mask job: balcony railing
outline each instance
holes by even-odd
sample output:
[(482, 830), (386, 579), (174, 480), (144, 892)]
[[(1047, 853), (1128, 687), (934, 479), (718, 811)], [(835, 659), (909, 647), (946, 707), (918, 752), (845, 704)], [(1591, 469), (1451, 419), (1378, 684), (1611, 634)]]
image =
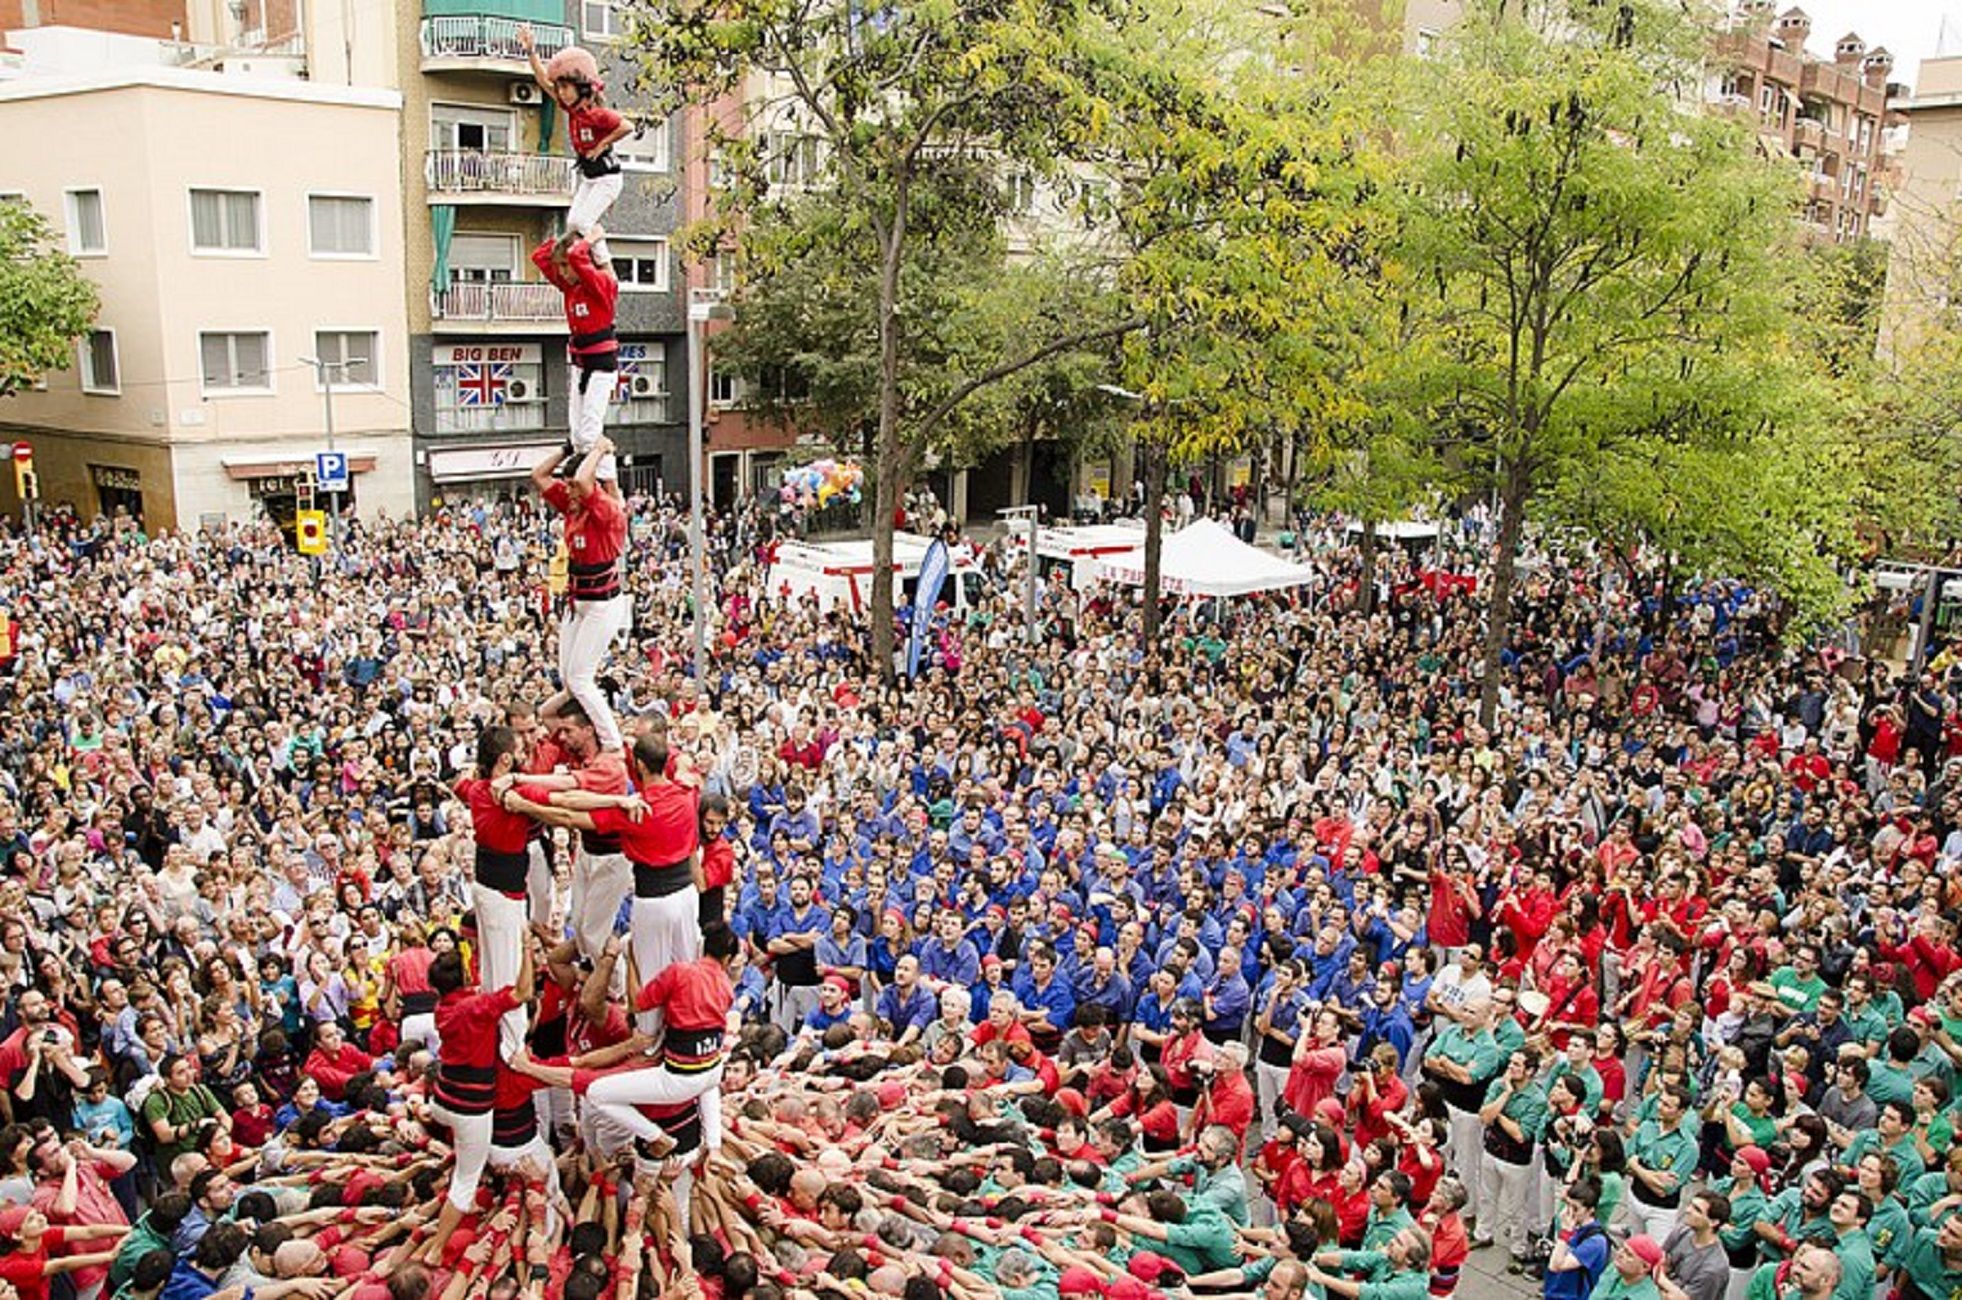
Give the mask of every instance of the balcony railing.
[(438, 407), (435, 413), (435, 430), (442, 433), (508, 432), (541, 429), (545, 427), (546, 405), (540, 401), (483, 406)]
[[(518, 20), (490, 15), (451, 15), (427, 17), (421, 23), (421, 56), (425, 63), (438, 61), (510, 63), (521, 69), (527, 65), (527, 57), (516, 36), (521, 24)], [(540, 59), (547, 59), (572, 42), (572, 31), (566, 26), (549, 24), (532, 24), (535, 46)]]
[(528, 323), (564, 323), (564, 298), (555, 286), (541, 282), (508, 282), (504, 283), (456, 283), (445, 290), (431, 292), (431, 316), (448, 321), (464, 321)]
[(432, 202), (444, 197), (475, 195), (529, 199), (546, 203), (569, 202), (572, 190), (572, 173), (569, 160), (560, 156), (502, 151), (454, 149), (430, 149), (426, 161), (426, 179)]

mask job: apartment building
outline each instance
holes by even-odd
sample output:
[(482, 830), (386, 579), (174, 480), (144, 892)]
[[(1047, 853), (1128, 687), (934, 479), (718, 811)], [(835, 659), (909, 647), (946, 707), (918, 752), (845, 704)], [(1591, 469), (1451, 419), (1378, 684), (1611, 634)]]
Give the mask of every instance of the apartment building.
[[(607, 0), (403, 0), (392, 18), (345, 27), (332, 6), (313, 6), (304, 19), (310, 76), (319, 82), (385, 80), (402, 94), (402, 209), (409, 323), (407, 358), (419, 506), (512, 490), (546, 451), (564, 441), (568, 425), (567, 331), (560, 294), (533, 268), (530, 252), (562, 231), (573, 188), (563, 113), (534, 83), (517, 35), (528, 24), (542, 57), (575, 42), (598, 56), (613, 105), (632, 118), (635, 106), (619, 93), (629, 80), (614, 54), (621, 19)], [(617, 322), (622, 348), (607, 433), (620, 447), (623, 484), (630, 490), (672, 487), (685, 479), (686, 389), (682, 385), (683, 288), (674, 236), (681, 208), (674, 122), (663, 118), (616, 147), (627, 181), (607, 221), (609, 251), (622, 286)]]
[[(336, 441), (353, 466), (352, 509), (402, 513), (412, 505), (412, 474), (399, 188), (400, 96), (380, 88), (339, 88), (162, 66), (128, 66), (79, 76), (29, 77), (0, 84), (0, 128), (17, 140), (66, 141), (64, 147), (16, 150), (0, 186), (38, 208), (101, 291), (101, 315), (70, 366), (0, 406), (0, 440), (32, 443), (45, 503), (71, 502), (86, 515), (125, 510), (156, 530), (252, 516), (261, 509), (289, 522), (314, 452), (325, 448), (325, 393), (307, 356), (331, 362)], [(304, 165), (268, 166), (282, 156)]]
[(1734, 28), (1718, 45), (1713, 98), (1718, 107), (1752, 122), (1769, 153), (1795, 160), (1807, 187), (1803, 219), (1815, 238), (1839, 242), (1868, 237), (1873, 219), (1885, 212), (1887, 199), (1882, 150), (1893, 58), (1883, 47), (1870, 50), (1855, 32), (1836, 39), (1831, 59), (1816, 57), (1807, 51), (1812, 20), (1795, 6), (1772, 18), (1770, 0), (1752, 0), (1739, 12)]
[(1898, 168), (1900, 178), (1890, 218), (1892, 244), (1882, 315), (1880, 350), (1883, 357), (1910, 351), (1935, 319), (1952, 311), (1962, 291), (1962, 55), (1922, 59), (1914, 93), (1895, 102), (1907, 125)]

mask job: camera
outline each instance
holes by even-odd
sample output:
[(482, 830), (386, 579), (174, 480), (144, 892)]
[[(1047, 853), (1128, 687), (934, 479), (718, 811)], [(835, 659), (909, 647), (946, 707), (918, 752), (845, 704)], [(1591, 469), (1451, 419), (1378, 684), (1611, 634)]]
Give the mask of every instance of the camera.
[(59, 1033), (53, 1029), (45, 1030), (41, 1037), (41, 1041), (45, 1044), (52, 1045), (59, 1042)]

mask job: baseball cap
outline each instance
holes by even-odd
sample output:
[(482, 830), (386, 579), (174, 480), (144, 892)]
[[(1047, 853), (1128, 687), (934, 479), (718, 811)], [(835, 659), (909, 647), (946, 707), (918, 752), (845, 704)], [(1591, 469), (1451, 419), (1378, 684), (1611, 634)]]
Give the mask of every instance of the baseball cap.
[(1630, 1238), (1626, 1243), (1628, 1250), (1644, 1263), (1647, 1268), (1653, 1269), (1661, 1264), (1664, 1258), (1664, 1249), (1653, 1237), (1646, 1234), (1639, 1234)]

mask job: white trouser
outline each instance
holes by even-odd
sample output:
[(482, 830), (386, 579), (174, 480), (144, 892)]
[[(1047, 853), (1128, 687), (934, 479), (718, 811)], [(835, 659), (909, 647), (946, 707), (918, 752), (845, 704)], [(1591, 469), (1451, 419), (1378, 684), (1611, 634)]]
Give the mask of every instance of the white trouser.
[(596, 680), (614, 639), (631, 624), (632, 599), (625, 591), (609, 600), (573, 600), (560, 626), (558, 668), (564, 689), (575, 698), (592, 721), (600, 749), (615, 752), (622, 747), (622, 735), (617, 721)]
[(578, 1131), (586, 1149), (597, 1152), (603, 1160), (614, 1160), (621, 1152), (630, 1149), (637, 1134), (603, 1114), (595, 1105), (578, 1105)]
[[(567, 391), (570, 438), (577, 458), (582, 460), (597, 442), (604, 430), (608, 406), (617, 386), (617, 371), (585, 369), (575, 362), (569, 362)], [(596, 475), (599, 480), (617, 480), (617, 458), (609, 454), (602, 459)]]
[[(632, 887), (632, 868), (623, 853), (588, 854), (582, 846), (574, 863), (570, 904), (571, 922), (581, 954), (596, 962), (614, 931), (615, 922), (622, 904)], [(625, 964), (616, 962), (610, 995), (618, 998), (625, 990)]]
[(528, 865), (526, 883), (527, 900), (530, 921), (534, 924), (551, 925), (554, 900), (554, 878), (547, 841), (540, 835), (531, 839), (527, 846)]
[(601, 224), (606, 214), (623, 190), (624, 177), (621, 172), (595, 177), (586, 177), (575, 164), (573, 197), (567, 215), (567, 229), (583, 237), (588, 236), (593, 228)]
[(712, 1151), (721, 1147), (720, 1094), (723, 1066), (720, 1062), (711, 1069), (694, 1073), (678, 1074), (660, 1066), (608, 1075), (594, 1081), (586, 1092), (587, 1101), (609, 1121), (629, 1130), (638, 1138), (652, 1140), (664, 1133), (657, 1123), (639, 1111), (638, 1106), (673, 1106), (696, 1098), (700, 1114), (704, 1147)]
[(1290, 1067), (1273, 1065), (1256, 1060), (1254, 1067), (1254, 1078), (1256, 1086), (1257, 1128), (1259, 1142), (1263, 1144), (1271, 1137), (1277, 1126), (1274, 1113), (1284, 1093)]
[(432, 1108), (437, 1117), (450, 1128), (454, 1151), (454, 1166), (447, 1196), (448, 1203), (464, 1214), (475, 1213), (476, 1192), (490, 1156), (494, 1114), (488, 1111), (478, 1115), (459, 1116), (440, 1103), (434, 1103)]
[(1725, 1293), (1725, 1300), (1746, 1300), (1755, 1270), (1732, 1267), (1729, 1271), (1729, 1275)]
[(1534, 1174), (1534, 1163), (1512, 1164), (1488, 1156), (1483, 1161), (1480, 1177), (1481, 1187), (1478, 1227), (1481, 1236), (1489, 1237), (1506, 1248), (1513, 1257), (1522, 1257), (1525, 1252), (1526, 1223), (1525, 1218), (1528, 1183)]
[[(631, 946), (638, 978), (644, 985), (671, 964), (694, 961), (700, 956), (699, 893), (692, 883), (681, 890), (658, 898), (634, 897), (631, 915)], [(662, 1014), (658, 1009), (636, 1013), (636, 1025), (642, 1032), (655, 1033), (662, 1024)], [(630, 1008), (640, 990), (629, 990)]]
[(420, 1042), (434, 1055), (440, 1052), (440, 1041), (432, 1011), (405, 1016), (400, 1027), (400, 1039), (401, 1043)]
[(573, 1095), (570, 1089), (553, 1087), (539, 1089), (533, 1096), (538, 1124), (542, 1133), (556, 1136), (563, 1131), (567, 1133), (576, 1132), (577, 1126), (573, 1103)]
[(1631, 1194), (1624, 1196), (1621, 1205), (1622, 1213), (1636, 1232), (1648, 1234), (1659, 1242), (1665, 1240), (1676, 1224), (1680, 1212), (1679, 1207), (1662, 1208), (1647, 1205)]
[[(478, 959), (481, 988), (494, 990), (513, 985), (518, 978), (526, 936), (525, 902), (480, 884), (473, 884), (473, 894), (480, 950)], [(526, 1010), (520, 1006), (502, 1016), (500, 1026), (500, 1046), (503, 1058), (508, 1059), (523, 1043), (527, 1025)]]
[(1483, 1141), (1484, 1127), (1476, 1111), (1466, 1111), (1447, 1105), (1448, 1127), (1448, 1146), (1452, 1169), (1463, 1183), (1470, 1198), (1470, 1216), (1484, 1235), (1486, 1207), (1481, 1203), (1481, 1167), (1484, 1160)]

